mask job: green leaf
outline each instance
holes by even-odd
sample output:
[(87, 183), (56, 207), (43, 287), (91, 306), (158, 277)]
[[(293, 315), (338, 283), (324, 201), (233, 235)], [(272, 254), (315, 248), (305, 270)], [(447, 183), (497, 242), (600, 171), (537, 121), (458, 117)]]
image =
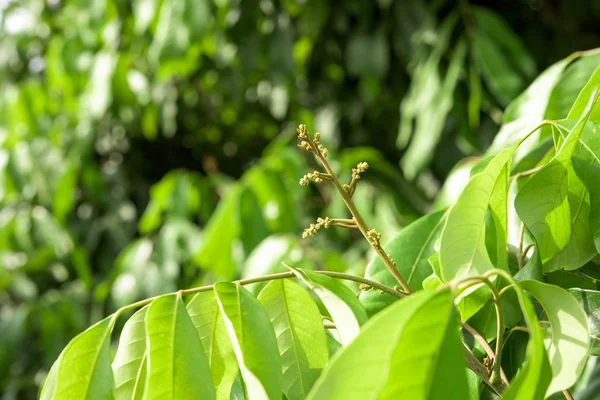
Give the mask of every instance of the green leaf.
[(266, 310), (276, 333), (283, 375), (283, 392), (288, 400), (305, 399), (317, 378), (329, 359), (327, 339), (319, 310), (309, 293), (299, 285), (288, 279), (271, 281), (259, 294), (258, 299)]
[(146, 317), (146, 329), (148, 352), (147, 376), (144, 399), (153, 398), (178, 399), (195, 399), (199, 397), (209, 399), (215, 399), (215, 392), (208, 363), (199, 337), (193, 324), (186, 310), (180, 295), (172, 294), (159, 297), (150, 304)]
[(595, 290), (588, 290), (577, 288), (568, 289), (568, 291), (577, 301), (586, 314), (589, 332), (590, 342), (590, 355), (596, 356), (600, 355), (600, 292)]
[(235, 278), (237, 268), (236, 265), (234, 242), (239, 236), (241, 230), (240, 221), (238, 217), (238, 210), (241, 186), (235, 186), (227, 193), (226, 197), (221, 200), (216, 210), (208, 222), (204, 231), (202, 245), (198, 252), (194, 257), (194, 261), (202, 267), (210, 270), (223, 279), (230, 280)]
[(584, 367), (587, 360), (589, 344), (588, 326), (586, 316), (576, 300), (564, 289), (537, 281), (525, 281), (520, 283), (521, 287), (536, 298), (544, 310), (549, 320), (550, 326), (546, 332), (546, 337), (545, 341), (551, 365), (553, 378), (545, 394), (548, 396), (561, 390), (569, 388), (575, 384)]
[(249, 399), (279, 399), (281, 395), (281, 362), (278, 350), (276, 338), (268, 316), (257, 299), (239, 284), (220, 282), (215, 285), (214, 289), (221, 314), (224, 319), (228, 335), (232, 343)]
[[(414, 179), (432, 160), (435, 148), (439, 141), (446, 121), (446, 117), (453, 105), (455, 88), (457, 84), (466, 54), (466, 45), (463, 38), (454, 48), (446, 76), (440, 88), (432, 93), (431, 104), (424, 105), (416, 114), (416, 128), (412, 139), (401, 161), (401, 166), (406, 177), (410, 180)], [(407, 118), (412, 118), (410, 111)], [(438, 68), (437, 63), (434, 68)], [(436, 110), (432, 114), (431, 110)], [(402, 116), (404, 120), (404, 112)]]
[(571, 214), (568, 199), (568, 179), (569, 171), (572, 167), (571, 160), (574, 150), (579, 140), (580, 135), (589, 117), (591, 110), (597, 99), (593, 96), (588, 102), (586, 111), (567, 136), (554, 158), (538, 172), (530, 178), (519, 192), (515, 200), (515, 207), (520, 218), (536, 239), (542, 263), (545, 264), (569, 243), (571, 236)]
[(229, 400), (232, 386), (238, 374), (239, 370), (231, 342), (228, 337), (223, 317), (220, 312), (214, 292), (198, 292), (187, 305), (187, 311), (192, 321), (201, 340), (203, 348), (209, 363), (212, 380), (214, 384), (216, 392), (216, 398), (222, 400)]
[(544, 271), (549, 272), (560, 269), (569, 270), (574, 270), (580, 268), (598, 254), (595, 247), (590, 231), (589, 222), (590, 202), (588, 192), (576, 174), (573, 168), (568, 168), (568, 198), (571, 220), (571, 236), (568, 244), (544, 266)]
[(102, 320), (75, 337), (67, 346), (53, 365), (44, 385), (40, 396), (41, 400), (60, 399), (112, 399), (115, 395), (114, 381), (110, 358), (110, 336), (114, 315)]
[[(514, 148), (507, 148), (494, 157), (483, 171), (473, 176), (450, 211), (441, 235), (440, 258), (441, 278), (446, 282), (453, 279), (481, 274), (494, 267), (490, 259), (485, 242), (486, 215), (491, 202), (498, 204), (506, 199), (505, 185), (500, 193), (493, 192), (498, 182), (502, 182), (507, 179), (508, 170), (507, 168)], [(499, 209), (495, 212), (499, 215), (505, 212)], [(505, 241), (505, 236), (499, 240)], [(505, 230), (500, 236), (505, 235)]]
[(526, 399), (537, 400), (541, 400), (545, 398), (545, 394), (552, 378), (552, 373), (544, 345), (544, 334), (540, 326), (532, 304), (528, 297), (527, 298), (520, 286), (516, 284), (512, 286), (516, 293), (527, 326), (529, 331), (529, 341), (527, 345), (525, 362), (515, 377), (510, 383), (509, 387), (503, 392), (502, 400), (521, 400)]
[[(561, 78), (564, 70), (568, 64), (568, 60), (564, 59), (554, 64), (537, 77), (533, 83), (508, 106), (503, 116), (502, 126), (496, 136), (486, 155), (496, 154), (506, 147), (514, 144), (542, 122), (546, 115), (546, 111), (552, 91)], [(521, 160), (525, 154), (529, 153), (541, 140), (542, 132), (534, 134), (515, 151), (515, 161)]]
[(600, 251), (600, 126), (596, 124), (588, 123), (582, 133), (573, 154), (572, 162), (575, 172), (589, 193), (589, 197), (590, 203), (588, 207), (588, 213), (589, 229), (591, 234), (597, 251)]
[(447, 399), (450, 392), (455, 399), (468, 399), (466, 371), (463, 367), (465, 360), (450, 289), (437, 292), (418, 292), (395, 303), (369, 320), (358, 337), (347, 347), (338, 353), (322, 374), (307, 399), (342, 399), (346, 400), (372, 398), (404, 398), (413, 400), (424, 399)]
[(317, 294), (329, 312), (339, 334), (342, 345), (347, 346), (359, 333), (360, 327), (368, 318), (366, 312), (358, 299), (350, 289), (336, 279), (317, 273), (303, 270), (293, 269), (294, 273), (313, 291)]
[[(590, 98), (598, 89), (600, 85), (600, 68), (597, 68), (579, 94), (566, 119), (575, 120), (581, 118), (584, 114)], [(594, 107), (590, 113), (589, 119), (591, 122), (600, 123), (600, 107)]]
[[(384, 250), (396, 263), (397, 269), (413, 290), (421, 290), (423, 282), (433, 271), (428, 261), (429, 257), (435, 253), (434, 245), (441, 232), (447, 211), (443, 210), (426, 215), (401, 230), (399, 234), (384, 246)], [(398, 284), (396, 280), (385, 266), (379, 257), (374, 257), (367, 267), (365, 273), (365, 278), (379, 282), (392, 287)], [(396, 300), (393, 296), (379, 294), (380, 292), (373, 290), (360, 293), (360, 301), (371, 315), (382, 309)]]
[(119, 344), (112, 366), (115, 382), (116, 399), (142, 399), (146, 382), (147, 352), (145, 321), (149, 306), (146, 306), (135, 313), (126, 323), (121, 333)]

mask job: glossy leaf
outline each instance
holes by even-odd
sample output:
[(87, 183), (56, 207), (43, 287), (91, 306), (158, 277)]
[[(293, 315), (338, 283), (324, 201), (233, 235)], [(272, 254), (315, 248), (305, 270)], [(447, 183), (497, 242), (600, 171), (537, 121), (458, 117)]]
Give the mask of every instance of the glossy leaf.
[(180, 296), (175, 294), (159, 297), (150, 304), (146, 317), (146, 329), (148, 352), (148, 356), (144, 399), (189, 399), (201, 397), (208, 399), (215, 399), (215, 393), (207, 359), (199, 337)]
[(126, 323), (121, 333), (119, 341), (119, 345), (112, 365), (115, 382), (116, 399), (142, 399), (146, 382), (147, 352), (145, 321), (148, 310), (148, 305), (135, 313)]
[(97, 323), (76, 337), (68, 344), (52, 367), (44, 385), (40, 396), (41, 400), (60, 399), (95, 399), (114, 398), (115, 392), (113, 373), (110, 360), (110, 337), (113, 317), (111, 316)]
[(588, 290), (577, 288), (573, 288), (568, 290), (568, 291), (577, 301), (586, 314), (589, 331), (590, 343), (590, 355), (596, 356), (600, 355), (600, 292), (595, 290)]
[[(440, 234), (445, 220), (446, 210), (428, 214), (402, 229), (399, 234), (384, 246), (384, 250), (396, 263), (397, 269), (413, 290), (420, 290), (425, 279), (433, 272), (428, 260), (431, 255), (435, 253), (434, 245)], [(392, 287), (398, 284), (379, 257), (374, 257), (367, 267), (365, 273), (365, 278), (380, 282)], [(377, 291), (367, 291), (360, 294), (360, 300), (367, 310), (369, 314), (373, 314), (396, 300), (392, 296), (382, 295)]]
[(210, 367), (210, 371), (215, 388), (217, 399), (228, 400), (231, 392), (233, 383), (238, 375), (239, 369), (231, 342), (229, 339), (223, 318), (220, 312), (214, 292), (198, 292), (187, 305), (187, 311), (194, 325), (199, 336)]
[(313, 291), (317, 294), (329, 312), (339, 334), (342, 345), (346, 346), (359, 334), (360, 326), (367, 321), (367, 315), (362, 305), (352, 291), (342, 283), (337, 280), (324, 275), (308, 271), (300, 270), (294, 270), (295, 275), (299, 278)]
[(221, 282), (216, 284), (214, 288), (221, 314), (224, 320), (228, 336), (231, 341), (249, 399), (277, 399), (281, 397), (281, 363), (275, 335), (268, 316), (257, 299), (245, 289), (238, 284)]
[(440, 256), (440, 264), (442, 279), (447, 282), (453, 279), (480, 274), (494, 267), (488, 254), (485, 243), (485, 229), (486, 215), (492, 198), (500, 194), (492, 192), (499, 179), (506, 179), (507, 170), (506, 166), (510, 161), (513, 149), (509, 148), (500, 152), (487, 166), (483, 171), (473, 176), (459, 197), (455, 205), (451, 208), (441, 235)]
[(268, 314), (276, 334), (281, 362), (283, 378), (282, 390), (288, 400), (305, 399), (321, 371), (327, 363), (329, 356), (328, 344), (319, 309), (307, 291), (299, 285), (289, 279), (271, 281), (259, 294), (258, 299)]
[(307, 399), (342, 399), (346, 400), (372, 398), (447, 399), (449, 394), (458, 399), (468, 398), (466, 371), (463, 367), (465, 360), (450, 291), (446, 289), (438, 292), (420, 292), (398, 301), (375, 316), (367, 323), (359, 336), (347, 347), (338, 353), (325, 370)]
[(551, 326), (546, 333), (545, 341), (552, 370), (553, 377), (545, 395), (550, 395), (561, 390), (569, 388), (575, 384), (587, 360), (589, 341), (587, 320), (584, 312), (575, 299), (564, 289), (537, 281), (525, 281), (520, 283), (521, 287), (536, 298), (543, 308)]

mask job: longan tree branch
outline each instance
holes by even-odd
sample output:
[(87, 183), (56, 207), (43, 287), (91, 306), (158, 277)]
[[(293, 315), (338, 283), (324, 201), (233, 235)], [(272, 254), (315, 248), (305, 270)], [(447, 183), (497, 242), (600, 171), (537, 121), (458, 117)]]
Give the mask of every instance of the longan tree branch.
[(298, 131), (301, 142), (300, 147), (313, 153), (326, 171), (328, 176), (341, 196), (352, 216), (356, 226), (367, 240), (385, 266), (397, 281), (406, 293), (412, 293), (413, 291), (397, 269), (395, 263), (383, 249), (380, 243), (380, 235), (373, 229), (369, 229), (357, 208), (352, 198), (356, 182), (360, 177), (360, 173), (368, 168), (367, 163), (361, 163), (354, 169), (351, 184), (344, 188), (326, 160), (327, 151), (319, 144), (320, 135), (315, 134), (315, 139), (310, 139), (305, 125), (300, 125)]

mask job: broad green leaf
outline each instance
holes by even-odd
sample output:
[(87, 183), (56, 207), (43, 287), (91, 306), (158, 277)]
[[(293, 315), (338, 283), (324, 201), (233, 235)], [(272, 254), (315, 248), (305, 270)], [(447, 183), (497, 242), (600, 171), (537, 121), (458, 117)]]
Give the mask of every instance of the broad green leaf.
[[(486, 155), (493, 155), (499, 152), (504, 148), (512, 145), (522, 138), (544, 120), (551, 93), (557, 83), (561, 78), (563, 72), (568, 64), (568, 60), (561, 60), (548, 68), (541, 74), (534, 81), (525, 91), (509, 104), (503, 116), (503, 123), (491, 146), (486, 153)], [(541, 132), (536, 132), (515, 151), (515, 161), (520, 160), (535, 147), (540, 140)]]
[(404, 398), (413, 400), (426, 399), (447, 399), (450, 392), (453, 398), (462, 399), (468, 398), (466, 372), (463, 367), (465, 360), (451, 292), (447, 289), (437, 292), (418, 292), (399, 301), (382, 311), (367, 322), (360, 334), (349, 346), (339, 352), (326, 368), (307, 399), (340, 399), (347, 400), (371, 398)]
[(110, 358), (110, 336), (114, 315), (97, 323), (73, 339), (62, 352), (52, 367), (48, 377), (45, 382), (40, 396), (41, 400), (60, 399), (113, 399), (115, 395), (115, 385)]
[(313, 291), (317, 294), (329, 312), (339, 334), (342, 345), (347, 346), (359, 333), (361, 325), (366, 322), (368, 317), (361, 303), (351, 290), (342, 283), (335, 279), (318, 273), (303, 270), (293, 269), (294, 273)]
[(529, 331), (529, 340), (526, 350), (526, 360), (519, 371), (511, 382), (508, 388), (504, 391), (502, 396), (503, 400), (541, 400), (545, 398), (545, 394), (552, 378), (552, 372), (544, 345), (544, 334), (540, 326), (532, 304), (518, 284), (513, 286), (515, 291), (527, 326)]
[(187, 311), (196, 329), (201, 340), (204, 351), (208, 360), (213, 383), (214, 383), (217, 399), (229, 400), (231, 390), (233, 383), (238, 375), (239, 370), (231, 342), (228, 337), (223, 317), (220, 312), (214, 292), (200, 292), (194, 296), (187, 306)]
[(589, 193), (589, 216), (588, 214), (589, 227), (596, 249), (600, 252), (600, 125), (588, 123), (582, 133), (573, 155), (572, 162), (575, 172)]
[(147, 356), (147, 348), (146, 339), (145, 320), (148, 309), (148, 305), (135, 313), (126, 323), (121, 333), (119, 344), (112, 366), (115, 382), (116, 399), (142, 399), (144, 389), (146, 380)]
[(568, 179), (569, 171), (572, 167), (571, 160), (574, 150), (579, 140), (580, 135), (589, 117), (591, 110), (597, 99), (595, 94), (589, 99), (586, 111), (567, 136), (554, 158), (539, 171), (530, 178), (519, 192), (515, 200), (515, 207), (519, 216), (536, 240), (540, 254), (541, 262), (545, 264), (569, 243), (571, 236), (571, 214), (568, 199)]
[(595, 247), (590, 231), (589, 222), (590, 202), (588, 192), (576, 174), (573, 168), (568, 168), (568, 198), (571, 220), (571, 236), (568, 244), (543, 267), (546, 272), (554, 271), (558, 269), (573, 270), (580, 268), (598, 254)]
[[(446, 211), (444, 210), (425, 215), (401, 230), (399, 234), (384, 246), (384, 250), (396, 263), (397, 269), (414, 291), (422, 289), (423, 280), (433, 272), (428, 260), (431, 255), (435, 253), (434, 246), (435, 242), (439, 236), (445, 220)], [(379, 257), (374, 257), (367, 267), (365, 273), (365, 278), (380, 282), (391, 287), (399, 284), (385, 266)], [(394, 297), (372, 290), (360, 293), (360, 301), (371, 315), (395, 301)]]
[(239, 214), (240, 228), (239, 238), (241, 241), (245, 255), (249, 254), (259, 243), (269, 235), (269, 229), (256, 195), (249, 187), (244, 186), (241, 191), (239, 201)]
[[(506, 192), (500, 193), (494, 193), (494, 188), (499, 180), (505, 181), (507, 172), (507, 165), (510, 161), (513, 148), (507, 148), (494, 157), (483, 171), (473, 176), (450, 211), (441, 235), (440, 258), (441, 278), (446, 282), (458, 278), (480, 274), (494, 267), (487, 251), (485, 241), (486, 215), (491, 202), (493, 201), (495, 205), (500, 203), (502, 198), (506, 199)], [(497, 210), (498, 215), (505, 212)], [(505, 237), (500, 240), (506, 241)]]
[(470, 179), (471, 175), (470, 173), (472, 168), (480, 161), (479, 158), (469, 157), (461, 160), (453, 167), (436, 197), (431, 207), (434, 212), (451, 206), (455, 203)]
[(577, 288), (573, 288), (568, 290), (568, 291), (577, 301), (586, 314), (589, 331), (590, 343), (590, 355), (596, 356), (600, 355), (600, 292), (595, 290), (588, 290)]
[(480, 395), (481, 379), (479, 376), (469, 369), (466, 370), (467, 375), (468, 397), (465, 399), (470, 400), (480, 400)]
[(180, 295), (172, 294), (159, 297), (150, 304), (146, 317), (146, 341), (148, 346), (146, 380), (144, 399), (195, 399), (199, 397), (209, 399), (215, 399), (215, 392), (207, 360), (200, 339), (190, 318)]
[(215, 285), (214, 289), (221, 314), (224, 320), (228, 336), (233, 346), (234, 352), (239, 365), (249, 399), (279, 399), (281, 395), (281, 363), (275, 335), (268, 316), (257, 299), (239, 284), (220, 282)]
[(551, 326), (546, 332), (545, 342), (552, 370), (553, 377), (545, 395), (548, 396), (561, 390), (569, 388), (575, 384), (584, 367), (587, 360), (589, 344), (588, 326), (586, 316), (579, 304), (567, 291), (554, 285), (550, 285), (537, 281), (525, 281), (520, 283), (522, 289), (533, 295), (543, 308)]
[(318, 308), (308, 292), (298, 284), (288, 279), (271, 281), (259, 294), (258, 299), (267, 312), (276, 334), (281, 360), (283, 379), (283, 392), (288, 400), (305, 399), (321, 371), (327, 363), (329, 357), (327, 340), (320, 313)]
[[(566, 119), (575, 120), (580, 119), (585, 112), (589, 97), (593, 96), (600, 86), (600, 67), (594, 71), (594, 72), (584, 87), (579, 94)], [(600, 123), (600, 107), (595, 107), (591, 110), (589, 119), (591, 122)]]
[(567, 117), (578, 97), (581, 91), (589, 81), (592, 75), (600, 63), (600, 52), (591, 52), (582, 56), (578, 53), (574, 53), (566, 59), (569, 63), (561, 77), (560, 81), (555, 85), (549, 100), (544, 118), (550, 120), (559, 120)]

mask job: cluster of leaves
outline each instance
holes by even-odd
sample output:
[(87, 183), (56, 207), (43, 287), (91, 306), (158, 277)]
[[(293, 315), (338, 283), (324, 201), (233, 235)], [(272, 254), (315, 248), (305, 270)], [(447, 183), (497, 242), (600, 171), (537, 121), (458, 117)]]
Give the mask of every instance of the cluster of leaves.
[[(380, 235), (367, 228), (353, 201), (358, 195), (354, 186), (367, 165), (361, 163), (353, 172), (351, 184), (342, 186), (328, 163), (318, 133), (313, 141), (303, 125), (299, 129), (300, 147), (314, 153), (326, 171), (311, 173), (306, 178), (322, 184), (332, 180), (352, 215), (352, 220), (325, 219), (319, 222), (359, 229), (379, 255), (369, 264), (364, 278), (352, 275), (292, 268), (287, 272), (183, 290), (127, 305), (75, 338), (63, 351), (50, 372), (42, 392), (42, 399), (102, 397), (131, 398), (161, 396), (168, 398), (216, 398), (361, 399), (365, 397), (427, 399), (461, 398), (471, 400), (493, 395), (505, 399), (542, 399), (575, 389), (585, 393), (588, 357), (599, 355), (597, 315), (600, 303), (595, 258), (599, 256), (596, 211), (600, 156), (600, 69), (592, 69), (563, 119), (542, 120), (551, 108), (553, 95), (576, 70), (580, 71), (600, 54), (594, 51), (575, 55), (552, 66), (510, 105), (504, 125), (534, 123), (533, 128), (513, 129), (510, 135), (498, 135), (496, 146), (508, 139), (509, 145), (472, 165), (469, 180), (451, 206), (425, 215), (403, 230), (382, 249), (379, 243)], [(125, 324), (114, 360), (110, 353), (111, 333), (120, 314), (143, 305)], [(362, 282), (360, 297), (355, 294), (337, 278)], [(518, 226), (517, 243), (511, 244), (511, 225)], [(269, 282), (255, 290), (256, 296), (243, 286)], [(525, 111), (542, 108), (537, 123), (535, 113)], [(182, 296), (195, 293), (187, 303)]]
[[(353, 197), (365, 221), (389, 238), (427, 211), (451, 165), (462, 156), (486, 148), (496, 132), (501, 108), (526, 86), (535, 69), (521, 39), (535, 55), (540, 66), (574, 50), (574, 44), (598, 45), (594, 35), (585, 33), (585, 21), (596, 15), (594, 6), (571, 4), (563, 10), (546, 3), (538, 14), (562, 17), (540, 22), (537, 11), (510, 12), (449, 2), (391, 1), (307, 1), (207, 0), (197, 1), (32, 0), (0, 3), (0, 328), (0, 391), (8, 398), (33, 398), (56, 357), (72, 337), (119, 307), (149, 297), (220, 280), (244, 278), (285, 271), (281, 260), (307, 270), (322, 269), (363, 274), (368, 243), (357, 243), (352, 231), (329, 230), (319, 235), (327, 242), (318, 251), (300, 240), (298, 233), (316, 216), (344, 214), (345, 204), (322, 186), (318, 192), (300, 189), (296, 180), (304, 173), (302, 157), (290, 148), (293, 121), (303, 121), (319, 130), (344, 171), (365, 160), (371, 166)], [(546, 112), (536, 107), (504, 116), (507, 122), (489, 155), (515, 142), (520, 120), (530, 129), (544, 118), (563, 118), (595, 66), (592, 55), (570, 59), (557, 74)], [(434, 203), (435, 210), (452, 204), (465, 185), (474, 157), (459, 166)], [(596, 289), (587, 279), (559, 271), (544, 278), (557, 283), (568, 277), (574, 286)], [(433, 115), (417, 113), (433, 106), (437, 111), (431, 137), (423, 137), (422, 123)], [(413, 284), (430, 266), (420, 263), (404, 276)], [(502, 20), (527, 28), (520, 40)], [(514, 245), (520, 228), (509, 227), (509, 242)], [(515, 159), (533, 142), (532, 138), (516, 149)], [(529, 156), (519, 168), (527, 170), (537, 160)], [(427, 220), (440, 229), (446, 219)], [(256, 296), (265, 283), (249, 288)], [(374, 295), (384, 305), (394, 299)], [(593, 267), (581, 268), (594, 279)], [(550, 138), (550, 130), (542, 130), (543, 139)], [(434, 249), (436, 234), (427, 243)]]

